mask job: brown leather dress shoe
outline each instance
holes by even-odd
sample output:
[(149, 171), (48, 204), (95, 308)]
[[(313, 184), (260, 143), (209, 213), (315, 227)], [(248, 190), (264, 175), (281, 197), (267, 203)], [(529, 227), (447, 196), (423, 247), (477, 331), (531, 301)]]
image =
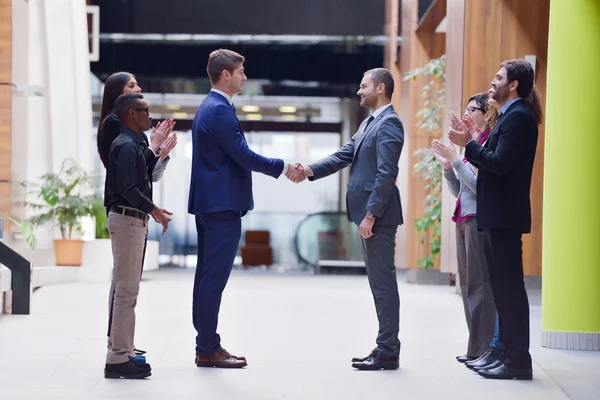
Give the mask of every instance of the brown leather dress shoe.
[(195, 364), (199, 367), (205, 367), (228, 368), (242, 368), (248, 365), (245, 359), (236, 358), (223, 349), (219, 351), (208, 355), (200, 355), (196, 354)]
[[(239, 360), (243, 360), (246, 361), (246, 358), (243, 356), (238, 356), (228, 353), (232, 356), (231, 357), (235, 358)], [(225, 350), (224, 348), (223, 350)]]

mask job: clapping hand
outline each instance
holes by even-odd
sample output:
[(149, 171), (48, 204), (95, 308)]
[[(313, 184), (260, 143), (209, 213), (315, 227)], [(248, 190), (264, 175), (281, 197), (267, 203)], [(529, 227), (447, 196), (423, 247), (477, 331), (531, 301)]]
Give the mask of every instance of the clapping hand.
[(299, 163), (293, 164), (289, 163), (291, 164), (288, 164), (288, 168), (285, 175), (289, 180), (295, 183), (299, 183), (303, 181), (307, 178), (307, 172), (303, 166)]
[(481, 135), (482, 133), (478, 125), (476, 125), (472, 117), (473, 116), (469, 116), (465, 118), (463, 118), (462, 122), (469, 131), (471, 135), (472, 138), (478, 143), (480, 143)]
[(160, 150), (160, 160), (164, 160), (169, 154), (172, 150), (177, 144), (177, 135), (173, 132), (164, 142)]
[(451, 112), (450, 115), (451, 122), (450, 126), (450, 130), (448, 136), (451, 142), (463, 148), (470, 140), (474, 139), (471, 132), (464, 122), (458, 119), (458, 118), (454, 112)]
[(442, 165), (445, 170), (449, 170), (452, 168), (452, 164), (459, 159), (459, 157), (453, 145), (448, 145), (441, 142), (442, 141), (434, 140), (433, 139), (431, 148), (434, 155)]
[(173, 129), (175, 125), (174, 119), (170, 118), (171, 119), (164, 120), (158, 123), (152, 130), (150, 137), (150, 147), (153, 151), (157, 152), (158, 150), (169, 136)]
[(450, 170), (452, 167), (452, 161), (445, 156), (441, 147), (445, 147), (445, 145), (437, 140), (433, 140), (431, 144), (431, 150), (433, 154), (438, 161), (442, 166), (444, 170)]

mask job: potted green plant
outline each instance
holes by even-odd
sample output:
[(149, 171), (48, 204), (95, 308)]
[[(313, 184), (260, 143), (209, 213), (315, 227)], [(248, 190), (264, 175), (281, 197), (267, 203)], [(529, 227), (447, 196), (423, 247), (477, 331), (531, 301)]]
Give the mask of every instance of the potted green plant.
[(73, 159), (66, 159), (63, 163), (59, 172), (46, 174), (41, 177), (39, 183), (28, 183), (27, 186), (36, 199), (32, 202), (26, 202), (27, 206), (35, 211), (36, 215), (27, 220), (33, 227), (50, 224), (60, 227), (61, 239), (54, 240), (56, 265), (67, 266), (81, 266), (83, 240), (73, 237), (73, 233), (81, 230), (81, 219), (85, 217), (92, 217), (96, 215), (98, 197), (95, 193), (93, 180)]
[[(34, 249), (36, 245), (36, 239), (33, 233), (33, 228), (31, 224), (26, 221), (19, 221), (12, 217), (6, 213), (0, 213), (0, 239), (4, 238), (3, 237), (4, 229), (4, 220), (8, 220), (18, 227), (22, 234), (24, 239), (30, 248)], [(5, 198), (7, 199), (0, 200), (0, 205), (10, 200), (10, 198)]]
[(93, 215), (95, 218), (95, 239), (110, 239), (109, 230), (108, 232), (107, 222), (106, 209), (101, 198), (97, 197), (93, 205)]

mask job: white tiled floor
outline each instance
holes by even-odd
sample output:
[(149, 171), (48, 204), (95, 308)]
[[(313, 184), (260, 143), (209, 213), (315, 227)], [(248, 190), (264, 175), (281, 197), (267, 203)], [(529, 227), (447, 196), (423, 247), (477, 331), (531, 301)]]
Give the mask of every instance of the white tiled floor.
[(219, 329), (225, 347), (233, 353), (248, 357), (249, 366), (242, 370), (197, 369), (194, 364), (194, 331), (190, 321), (193, 269), (145, 273), (139, 300), (136, 345), (149, 351), (148, 358), (153, 368), (153, 377), (144, 381), (105, 380), (102, 374), (105, 352), (108, 283), (79, 283), (44, 287), (34, 293), (32, 316), (0, 316), (0, 399), (193, 399), (277, 399), (328, 400), (401, 398), (406, 400), (447, 399), (600, 399), (600, 386), (594, 377), (600, 376), (600, 354), (549, 350), (539, 347), (539, 307), (536, 293), (532, 297), (532, 352), (535, 362), (533, 382), (486, 381), (456, 362), (454, 356), (463, 353), (466, 331), (460, 298), (451, 287), (408, 285), (399, 277), (401, 298), (401, 368), (397, 371), (362, 372), (350, 368), (350, 357), (367, 354), (374, 345), (376, 323), (371, 294), (365, 276), (313, 276), (252, 274), (235, 271), (224, 295)]

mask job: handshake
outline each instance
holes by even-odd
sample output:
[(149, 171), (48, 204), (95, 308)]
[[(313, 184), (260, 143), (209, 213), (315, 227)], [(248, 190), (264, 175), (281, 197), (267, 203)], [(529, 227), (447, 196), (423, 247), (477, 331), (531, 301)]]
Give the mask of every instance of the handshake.
[(312, 170), (307, 165), (306, 167), (299, 163), (294, 164), (290, 163), (285, 174), (286, 177), (291, 181), (295, 183), (299, 183), (303, 181), (308, 177), (313, 176)]

